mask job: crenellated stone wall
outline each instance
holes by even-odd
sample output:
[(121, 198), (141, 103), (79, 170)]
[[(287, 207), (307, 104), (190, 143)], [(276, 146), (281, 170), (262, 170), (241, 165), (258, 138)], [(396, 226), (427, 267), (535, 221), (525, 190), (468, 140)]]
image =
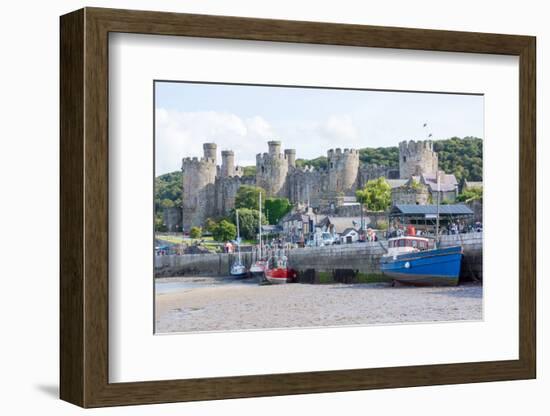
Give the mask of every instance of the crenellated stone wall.
[(182, 198), (182, 224), (185, 230), (189, 230), (192, 226), (202, 226), (207, 218), (215, 214), (215, 205), (210, 201), (214, 201), (216, 196), (215, 183), (217, 171), (216, 158), (216, 144), (212, 143), (207, 143), (203, 144), (204, 156), (199, 159), (196, 157), (182, 159), (182, 166), (183, 187)]
[[(188, 231), (193, 226), (203, 226), (207, 218), (225, 215), (234, 208), (236, 193), (243, 184), (258, 186), (264, 189), (269, 197), (286, 197), (294, 204), (305, 204), (309, 201), (311, 206), (318, 208), (341, 205), (345, 197), (354, 196), (357, 189), (365, 186), (368, 181), (382, 176), (391, 179), (398, 175), (396, 169), (367, 164), (360, 165), (359, 151), (355, 149), (331, 149), (327, 151), (327, 168), (319, 170), (309, 166), (296, 167), (296, 151), (292, 149), (283, 149), (280, 141), (273, 140), (268, 142), (268, 152), (256, 155), (256, 175), (244, 178), (242, 167), (237, 166), (233, 150), (221, 151), (222, 161), (220, 167), (216, 163), (217, 147), (215, 143), (204, 143), (203, 148), (204, 153), (202, 158), (186, 158), (182, 160), (183, 192), (182, 223), (184, 230)], [(399, 143), (400, 152), (399, 175), (408, 178), (411, 174), (437, 172), (437, 155), (433, 150), (433, 143), (429, 141)], [(406, 193), (403, 197), (412, 201), (413, 195)]]
[(433, 149), (433, 143), (431, 140), (419, 141), (403, 141), (399, 143), (399, 157), (400, 179), (408, 179), (412, 176), (420, 175), (421, 173), (434, 174), (438, 171), (438, 158), (437, 154)]
[(301, 168), (296, 168), (289, 173), (287, 182), (288, 192), (288, 199), (294, 203), (305, 205), (309, 201), (310, 205), (314, 207), (318, 207), (328, 188), (328, 172), (323, 170), (318, 170), (310, 166), (306, 166)]
[(286, 154), (281, 153), (281, 141), (269, 141), (268, 144), (269, 149), (268, 153), (256, 154), (256, 185), (262, 188), (266, 191), (268, 197), (277, 196), (286, 196), (286, 185), (287, 175), (289, 168), (289, 164)]
[(327, 152), (328, 166), (328, 191), (332, 194), (350, 194), (354, 193), (356, 189), (359, 170), (359, 152), (355, 149), (338, 149), (331, 149)]

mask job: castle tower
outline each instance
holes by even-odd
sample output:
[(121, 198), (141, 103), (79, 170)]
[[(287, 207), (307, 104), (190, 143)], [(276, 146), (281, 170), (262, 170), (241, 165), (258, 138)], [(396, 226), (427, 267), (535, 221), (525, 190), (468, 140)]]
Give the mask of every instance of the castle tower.
[(295, 162), (296, 158), (296, 150), (294, 149), (285, 149), (284, 153), (287, 160), (288, 166), (290, 168), (295, 168), (296, 164)]
[(330, 193), (339, 193), (350, 194), (356, 190), (359, 168), (359, 152), (355, 149), (343, 149), (345, 150), (339, 149), (331, 149), (327, 152), (328, 166), (328, 189)]
[(224, 177), (229, 177), (234, 176), (235, 168), (235, 158), (233, 150), (223, 150), (221, 153), (222, 157), (221, 176)]
[(217, 145), (214, 143), (204, 143), (203, 146), (204, 158), (207, 159), (213, 159), (215, 163), (216, 161)]
[(217, 168), (216, 165), (216, 144), (206, 142), (203, 146), (204, 155), (201, 159), (187, 157), (182, 160), (182, 185), (183, 189), (182, 222), (185, 231), (189, 231), (192, 226), (202, 226), (207, 218), (214, 214), (214, 209), (213, 204), (208, 204), (208, 201), (213, 201), (215, 197), (215, 184)]
[(429, 140), (423, 141), (404, 141), (399, 143), (399, 157), (400, 179), (407, 179), (414, 175), (429, 174), (435, 174), (438, 170), (438, 158), (437, 154), (433, 149), (433, 142)]
[(281, 141), (268, 141), (268, 153), (258, 154), (256, 156), (256, 185), (261, 187), (266, 190), (267, 196), (286, 196), (286, 184), (288, 169), (288, 162), (285, 156), (281, 152)]
[(279, 155), (281, 150), (281, 142), (279, 141), (269, 141), (268, 144), (268, 151), (269, 155), (273, 157), (274, 156)]

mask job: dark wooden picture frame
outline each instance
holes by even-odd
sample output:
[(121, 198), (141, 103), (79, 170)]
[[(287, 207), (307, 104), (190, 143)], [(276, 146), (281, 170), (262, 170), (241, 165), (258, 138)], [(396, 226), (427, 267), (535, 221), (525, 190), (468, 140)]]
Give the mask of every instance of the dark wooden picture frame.
[[(536, 163), (536, 104), (535, 87), (536, 41), (534, 37), (524, 36), (412, 29), (338, 24), (91, 8), (85, 8), (60, 17), (60, 58), (60, 138), (61, 142), (60, 195), (60, 395), (63, 400), (85, 407), (90, 407), (345, 391), (370, 389), (527, 379), (536, 377)], [(519, 288), (519, 360), (347, 370), (125, 383), (109, 383), (108, 372), (108, 119), (108, 34), (114, 32), (354, 46), (509, 55), (518, 56), (520, 69), (519, 94), (520, 219)]]

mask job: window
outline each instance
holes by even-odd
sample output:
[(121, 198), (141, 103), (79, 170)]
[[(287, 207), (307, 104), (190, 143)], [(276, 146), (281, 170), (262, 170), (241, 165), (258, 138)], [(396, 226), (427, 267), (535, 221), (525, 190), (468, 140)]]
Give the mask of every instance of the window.
[(404, 162), (408, 161), (406, 160), (406, 156), (403, 156), (403, 162)]

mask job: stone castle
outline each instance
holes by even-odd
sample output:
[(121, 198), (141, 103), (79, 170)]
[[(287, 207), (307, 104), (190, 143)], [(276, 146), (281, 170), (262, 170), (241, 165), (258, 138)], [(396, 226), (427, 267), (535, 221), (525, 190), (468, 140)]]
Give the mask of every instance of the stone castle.
[(221, 166), (217, 164), (217, 145), (213, 143), (203, 143), (203, 156), (182, 159), (183, 189), (182, 226), (186, 231), (195, 226), (203, 226), (206, 219), (228, 214), (234, 207), (236, 194), (240, 186), (245, 185), (259, 186), (265, 190), (268, 197), (287, 197), (294, 205), (307, 204), (313, 207), (322, 207), (338, 205), (347, 197), (354, 197), (356, 189), (362, 188), (369, 180), (383, 176), (389, 179), (407, 179), (412, 175), (437, 172), (438, 160), (431, 141), (403, 142), (399, 144), (399, 170), (382, 166), (360, 163), (358, 149), (330, 149), (327, 153), (327, 169), (317, 169), (310, 166), (296, 167), (296, 151), (292, 149), (281, 149), (281, 141), (268, 141), (268, 153), (256, 154), (256, 176), (245, 176), (243, 168), (235, 164), (235, 153), (231, 150), (222, 150)]

